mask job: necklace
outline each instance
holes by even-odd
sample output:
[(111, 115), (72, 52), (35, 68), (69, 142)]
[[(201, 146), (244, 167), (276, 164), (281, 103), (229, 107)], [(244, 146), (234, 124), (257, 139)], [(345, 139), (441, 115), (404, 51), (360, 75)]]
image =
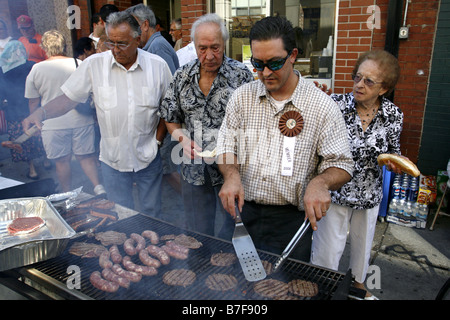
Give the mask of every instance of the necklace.
[(378, 110), (378, 106), (376, 104), (373, 107), (362, 111), (360, 106), (359, 111), (357, 107), (357, 112), (362, 122), (363, 126), (366, 126), (372, 121), (376, 114)]

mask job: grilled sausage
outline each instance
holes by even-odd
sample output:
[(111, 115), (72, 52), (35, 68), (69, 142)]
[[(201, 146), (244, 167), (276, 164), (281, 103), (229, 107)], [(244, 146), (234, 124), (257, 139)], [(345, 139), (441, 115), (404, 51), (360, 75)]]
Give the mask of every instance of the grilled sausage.
[(117, 264), (121, 263), (122, 259), (122, 257), (120, 253), (117, 245), (112, 245), (109, 250), (110, 254), (110, 255), (112, 262)]
[(103, 268), (101, 275), (107, 280), (116, 283), (120, 286), (126, 288), (128, 288), (130, 284), (130, 280), (128, 278), (122, 277), (115, 273), (109, 268), (105, 268), (104, 270)]
[(164, 250), (157, 246), (153, 245), (149, 245), (146, 249), (151, 255), (159, 259), (160, 263), (164, 265), (168, 265), (170, 262), (170, 258), (169, 256)]
[(124, 270), (120, 265), (116, 264), (114, 264), (111, 269), (112, 269), (112, 271), (121, 277), (124, 277), (128, 279), (132, 282), (138, 282), (142, 279), (142, 275), (139, 273), (133, 272), (128, 270)]
[(154, 245), (159, 243), (159, 235), (155, 232), (150, 230), (146, 230), (141, 233), (141, 235), (145, 238), (146, 238), (150, 240), (151, 244), (155, 244)]
[(132, 256), (136, 254), (137, 252), (137, 251), (134, 245), (134, 240), (130, 238), (129, 238), (124, 242), (123, 246), (124, 250), (128, 255)]
[(152, 276), (157, 274), (158, 273), (156, 268), (149, 266), (138, 265), (132, 262), (130, 257), (126, 255), (123, 259), (123, 264), (126, 269), (132, 272), (138, 273), (138, 274), (146, 276)]
[(113, 264), (110, 260), (110, 252), (107, 250), (106, 250), (102, 252), (99, 257), (99, 264), (101, 268), (111, 268)]
[(179, 252), (187, 255), (189, 252), (189, 248), (186, 247), (173, 241), (167, 241), (166, 244), (168, 246)]
[(188, 255), (182, 252), (178, 251), (172, 247), (171, 247), (167, 245), (163, 245), (161, 248), (171, 257), (181, 260), (186, 260), (188, 257)]
[(136, 251), (138, 252), (145, 248), (146, 242), (144, 238), (140, 235), (136, 233), (132, 233), (130, 236), (130, 238), (134, 240), (137, 244), (136, 247)]
[(150, 256), (148, 251), (145, 248), (139, 251), (139, 258), (140, 260), (144, 265), (156, 268), (160, 267), (161, 265), (160, 261)]
[(90, 281), (93, 286), (98, 289), (107, 292), (116, 292), (119, 288), (119, 284), (103, 279), (99, 271), (94, 271), (90, 276)]

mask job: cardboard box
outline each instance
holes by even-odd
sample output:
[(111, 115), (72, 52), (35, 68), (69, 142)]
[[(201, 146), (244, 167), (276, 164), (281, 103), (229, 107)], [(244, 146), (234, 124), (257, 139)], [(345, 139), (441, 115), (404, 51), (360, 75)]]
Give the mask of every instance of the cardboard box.
[[(439, 206), (441, 200), (444, 194), (445, 189), (449, 178), (448, 171), (440, 170), (437, 175), (436, 184), (436, 198), (435, 207)], [(450, 190), (448, 190), (446, 196), (440, 209), (440, 212), (447, 212), (448, 206), (448, 194), (450, 194)]]
[(427, 221), (425, 220), (421, 220), (414, 218), (406, 218), (402, 216), (388, 214), (385, 221), (390, 222), (399, 225), (407, 227), (422, 229), (424, 229), (426, 226)]

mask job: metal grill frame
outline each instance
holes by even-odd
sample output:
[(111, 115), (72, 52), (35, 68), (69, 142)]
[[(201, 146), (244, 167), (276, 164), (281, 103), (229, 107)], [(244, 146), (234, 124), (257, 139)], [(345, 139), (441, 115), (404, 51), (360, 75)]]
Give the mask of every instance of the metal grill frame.
[[(239, 263), (229, 267), (217, 267), (210, 264), (210, 258), (213, 253), (222, 252), (235, 252), (231, 242), (206, 235), (186, 230), (161, 220), (156, 219), (140, 214), (121, 220), (108, 226), (105, 230), (112, 230), (125, 233), (129, 236), (131, 232), (140, 233), (145, 230), (153, 230), (160, 235), (173, 234), (177, 235), (182, 233), (195, 238), (204, 245), (198, 249), (191, 249), (187, 260), (183, 261), (171, 259), (170, 265), (158, 267), (158, 275), (150, 277), (143, 276), (142, 280), (138, 283), (132, 283), (128, 289), (120, 288), (116, 293), (107, 293), (93, 287), (88, 278), (93, 271), (101, 271), (97, 258), (83, 258), (72, 255), (68, 251), (74, 241), (82, 241), (99, 243), (96, 239), (85, 236), (72, 240), (68, 245), (66, 250), (61, 256), (26, 267), (19, 269), (20, 275), (41, 285), (65, 299), (128, 300), (265, 300), (253, 291), (253, 282), (246, 281)], [(333, 299), (338, 297), (337, 291), (342, 292), (344, 298), (348, 295), (347, 282), (349, 276), (339, 272), (319, 267), (289, 258), (278, 272), (267, 277), (287, 282), (294, 279), (301, 279), (317, 283), (319, 287), (319, 293), (315, 297), (302, 299), (325, 300)], [(185, 288), (170, 286), (163, 283), (162, 276), (165, 272), (177, 268), (185, 268), (196, 272), (197, 278), (194, 284)], [(204, 282), (208, 275), (214, 273), (225, 273), (234, 275), (238, 281), (237, 287), (232, 290), (221, 292), (208, 289)], [(81, 290), (68, 289), (66, 284), (71, 275), (67, 273), (67, 268), (72, 265), (77, 265), (81, 271)], [(267, 252), (258, 250), (261, 260), (265, 260), (274, 264), (278, 256)], [(140, 263), (137, 255), (131, 258), (135, 263)], [(118, 246), (124, 256), (123, 247)]]

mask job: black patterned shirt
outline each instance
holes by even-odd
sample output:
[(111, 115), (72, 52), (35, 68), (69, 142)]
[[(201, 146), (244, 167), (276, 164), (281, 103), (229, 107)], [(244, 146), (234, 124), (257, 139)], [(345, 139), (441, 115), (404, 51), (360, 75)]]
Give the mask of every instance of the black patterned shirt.
[[(222, 64), (207, 96), (204, 95), (199, 86), (200, 72), (200, 63), (198, 59), (194, 60), (178, 69), (175, 74), (160, 108), (160, 115), (166, 122), (183, 124), (187, 134), (204, 150), (213, 150), (216, 146), (218, 132), (223, 120), (227, 103), (229, 98), (236, 88), (245, 83), (253, 81), (253, 76), (249, 69), (242, 63), (225, 56)], [(213, 185), (223, 184), (223, 179), (216, 163), (207, 164), (201, 159), (192, 160), (184, 159), (181, 163), (181, 174), (185, 181), (194, 185), (201, 185), (205, 183), (204, 170), (208, 171)]]
[(374, 118), (365, 131), (363, 130), (360, 119), (356, 110), (356, 104), (354, 98), (353, 93), (348, 93), (343, 95), (335, 94), (331, 95), (332, 99), (338, 104), (344, 117), (348, 132), (348, 137), (355, 166), (352, 179), (339, 190), (331, 192), (332, 202), (341, 205), (350, 207), (354, 209), (370, 209), (380, 204), (383, 196), (382, 186), (383, 182), (382, 180), (383, 176), (382, 169), (377, 162), (378, 155), (382, 153), (393, 153), (400, 154), (400, 139), (403, 123), (403, 114), (400, 108), (387, 99), (383, 97), (380, 108)]

